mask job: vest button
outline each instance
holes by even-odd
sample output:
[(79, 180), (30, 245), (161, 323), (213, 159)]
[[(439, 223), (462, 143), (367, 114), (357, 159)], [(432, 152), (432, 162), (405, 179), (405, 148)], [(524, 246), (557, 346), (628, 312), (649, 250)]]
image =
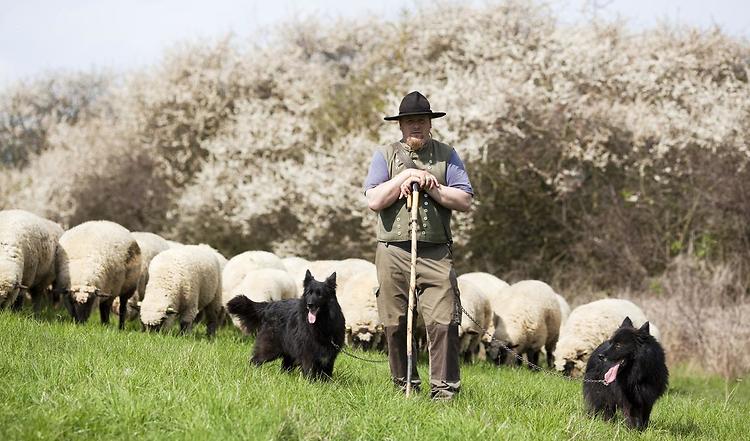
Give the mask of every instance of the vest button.
[(427, 216), (423, 217), (423, 220), (427, 221), (429, 219), (426, 217)]
[(427, 168), (430, 169), (433, 167), (430, 165), (429, 164)]
[(428, 204), (427, 200), (426, 202), (425, 200), (424, 205), (427, 206)]
[(397, 234), (399, 237), (401, 235), (401, 231), (398, 231)]
[(400, 218), (398, 216), (396, 220), (398, 222), (400, 222)]

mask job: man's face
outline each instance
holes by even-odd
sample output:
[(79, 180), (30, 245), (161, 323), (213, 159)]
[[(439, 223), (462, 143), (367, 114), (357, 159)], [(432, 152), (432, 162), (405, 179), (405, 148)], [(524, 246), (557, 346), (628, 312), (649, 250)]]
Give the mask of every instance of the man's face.
[(399, 119), (399, 124), (404, 140), (408, 140), (410, 138), (414, 138), (423, 141), (428, 137), (431, 127), (431, 121), (429, 117), (425, 115), (419, 115), (415, 116), (410, 116)]

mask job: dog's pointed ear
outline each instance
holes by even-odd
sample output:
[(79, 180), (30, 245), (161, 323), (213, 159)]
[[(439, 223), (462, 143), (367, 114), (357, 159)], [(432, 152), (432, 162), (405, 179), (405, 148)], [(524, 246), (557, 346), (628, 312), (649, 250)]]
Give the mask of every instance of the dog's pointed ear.
[(313, 277), (309, 269), (307, 269), (306, 272), (305, 277), (303, 282), (303, 286), (307, 286), (312, 279), (313, 281)]
[(325, 281), (325, 282), (328, 286), (330, 289), (335, 290), (336, 288), (336, 272), (333, 272)]
[(639, 328), (639, 332), (643, 334), (650, 334), (650, 325), (648, 321), (647, 321)]
[(620, 326), (621, 328), (625, 328), (627, 327), (632, 328), (634, 327), (633, 324), (631, 320), (627, 315)]

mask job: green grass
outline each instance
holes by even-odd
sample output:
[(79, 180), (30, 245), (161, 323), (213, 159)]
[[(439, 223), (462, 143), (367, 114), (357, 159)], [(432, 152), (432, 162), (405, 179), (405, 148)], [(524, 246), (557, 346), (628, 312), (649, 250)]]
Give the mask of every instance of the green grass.
[[(84, 326), (54, 319), (40, 321), (23, 314), (0, 312), (0, 440), (51, 439), (223, 439), (462, 439), (744, 439), (750, 431), (750, 385), (677, 369), (672, 372), (669, 392), (656, 404), (649, 429), (642, 433), (628, 431), (621, 421), (610, 423), (588, 417), (583, 410), (580, 383), (522, 369), (500, 369), (481, 363), (462, 367), (463, 391), (453, 403), (432, 403), (425, 392), (408, 400), (390, 387), (387, 363), (369, 364), (342, 354), (337, 360), (333, 382), (312, 384), (295, 374), (281, 374), (278, 361), (256, 369), (246, 362), (252, 345), (231, 328), (222, 329), (214, 341), (206, 340), (202, 326), (189, 336), (150, 334), (101, 326), (95, 316)], [(367, 357), (385, 360), (384, 354), (358, 353)], [(420, 373), (426, 381), (427, 364), (419, 363)]]

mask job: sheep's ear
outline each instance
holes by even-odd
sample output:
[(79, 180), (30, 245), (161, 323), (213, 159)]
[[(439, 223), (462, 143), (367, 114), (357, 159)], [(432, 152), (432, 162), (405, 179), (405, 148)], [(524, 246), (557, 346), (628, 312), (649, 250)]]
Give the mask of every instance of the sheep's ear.
[(650, 334), (650, 326), (648, 321), (647, 321), (639, 328), (639, 332), (643, 334)]
[(336, 288), (336, 272), (333, 272), (325, 281), (325, 282), (328, 286), (330, 289), (335, 290)]
[(96, 296), (104, 298), (105, 297), (110, 297), (100, 291), (99, 289), (96, 289), (94, 293)]
[(303, 283), (303, 284), (305, 287), (309, 284), (312, 279), (313, 281), (313, 277), (309, 269), (307, 269)]
[(634, 327), (632, 322), (630, 318), (627, 315), (620, 326), (622, 328), (628, 328), (626, 327), (632, 328)]
[(166, 310), (166, 314), (176, 314), (177, 312), (174, 308), (170, 307), (169, 306)]

